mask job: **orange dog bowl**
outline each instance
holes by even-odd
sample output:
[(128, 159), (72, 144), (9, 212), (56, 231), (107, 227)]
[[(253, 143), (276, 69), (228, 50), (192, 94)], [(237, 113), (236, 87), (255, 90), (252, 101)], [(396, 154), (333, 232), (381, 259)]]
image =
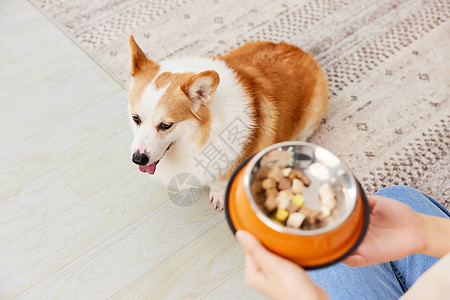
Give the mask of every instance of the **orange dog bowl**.
[[(298, 264), (307, 269), (315, 269), (325, 267), (341, 261), (355, 250), (361, 242), (366, 232), (369, 220), (369, 209), (366, 197), (361, 187), (348, 167), (329, 151), (316, 145), (300, 142), (283, 142), (266, 148), (241, 164), (233, 174), (228, 184), (225, 197), (225, 211), (228, 223), (233, 233), (242, 229), (249, 232), (259, 239), (267, 249)], [(292, 153), (292, 159), (288, 166), (294, 168), (302, 170), (311, 180), (311, 184), (304, 190), (305, 206), (315, 208), (319, 205), (318, 190), (323, 183), (329, 183), (336, 192), (337, 206), (331, 217), (332, 221), (319, 225), (313, 229), (299, 229), (289, 228), (275, 222), (269, 218), (257, 204), (251, 188), (260, 166), (260, 162), (263, 156), (273, 150), (284, 150)]]

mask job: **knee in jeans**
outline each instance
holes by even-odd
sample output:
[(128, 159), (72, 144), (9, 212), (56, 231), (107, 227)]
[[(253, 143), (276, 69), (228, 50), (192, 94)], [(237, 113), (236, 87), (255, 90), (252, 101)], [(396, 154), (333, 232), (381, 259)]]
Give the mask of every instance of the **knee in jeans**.
[(393, 199), (403, 203), (409, 206), (416, 211), (426, 214), (437, 216), (446, 217), (450, 217), (450, 213), (438, 202), (430, 197), (410, 187), (406, 186), (392, 186), (383, 189), (375, 193), (375, 195), (378, 195)]
[(422, 198), (424, 197), (422, 193), (408, 186), (400, 185), (397, 185), (393, 186), (387, 187), (375, 193), (375, 195), (380, 195), (386, 197), (391, 198), (409, 205), (411, 201), (415, 201), (418, 197)]
[(394, 185), (382, 189), (376, 192), (375, 194), (382, 194), (380, 195), (387, 193), (402, 193), (400, 194), (409, 193), (421, 193), (416, 190), (415, 189), (408, 186), (402, 185)]

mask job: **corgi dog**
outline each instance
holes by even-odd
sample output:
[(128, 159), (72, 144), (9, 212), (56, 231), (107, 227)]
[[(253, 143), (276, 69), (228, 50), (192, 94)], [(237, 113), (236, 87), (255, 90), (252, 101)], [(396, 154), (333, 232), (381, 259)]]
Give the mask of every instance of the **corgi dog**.
[(183, 57), (171, 58), (158, 62), (149, 59), (130, 34), (129, 41), (131, 52), (131, 72), (132, 80), (129, 92), (128, 107), (130, 122), (134, 132), (134, 139), (131, 146), (132, 161), (139, 166), (140, 171), (156, 176), (166, 186), (178, 174), (186, 173), (195, 176), (202, 185), (210, 188), (210, 199), (215, 209), (222, 210), (225, 191), (228, 180), (237, 166), (253, 154), (275, 143), (292, 140), (304, 141), (315, 132), (324, 116), (328, 105), (328, 85), (326, 77), (313, 57), (294, 45), (262, 41), (250, 42), (221, 56), (215, 57)]

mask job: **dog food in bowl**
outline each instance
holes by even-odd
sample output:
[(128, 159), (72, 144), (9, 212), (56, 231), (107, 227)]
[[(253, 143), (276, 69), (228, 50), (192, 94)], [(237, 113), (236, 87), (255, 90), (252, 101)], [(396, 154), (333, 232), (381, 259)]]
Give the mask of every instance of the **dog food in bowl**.
[(315, 269), (328, 266), (345, 258), (357, 247), (364, 237), (369, 221), (369, 208), (364, 192), (350, 170), (339, 158), (329, 151), (317, 145), (301, 142), (283, 142), (265, 148), (239, 166), (230, 178), (225, 195), (225, 211), (228, 223), (233, 233), (239, 230), (247, 230), (257, 238), (267, 249), (308, 269)]
[(261, 159), (261, 167), (256, 175), (256, 179), (253, 183), (253, 191), (256, 196), (256, 201), (261, 210), (271, 219), (277, 223), (292, 228), (298, 228), (303, 230), (313, 229), (318, 227), (330, 218), (333, 211), (337, 205), (336, 195), (333, 189), (329, 183), (323, 183), (318, 190), (318, 198), (320, 201), (319, 209), (306, 206), (303, 192), (311, 184), (311, 180), (300, 170), (288, 166), (292, 159), (292, 153), (284, 150), (282, 151), (272, 150)]

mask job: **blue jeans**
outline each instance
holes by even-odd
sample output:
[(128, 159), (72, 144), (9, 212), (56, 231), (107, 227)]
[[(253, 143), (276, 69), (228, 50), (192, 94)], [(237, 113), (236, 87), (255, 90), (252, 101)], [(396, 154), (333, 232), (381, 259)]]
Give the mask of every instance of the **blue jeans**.
[[(412, 286), (419, 276), (434, 264), (439, 258), (419, 254), (417, 255), (412, 255), (396, 261), (364, 267), (351, 268), (342, 263), (336, 264), (327, 268), (316, 270), (308, 271), (308, 273), (315, 283), (323, 287), (327, 292), (331, 299), (375, 299), (380, 300), (393, 299), (397, 299), (401, 296)], [(416, 211), (424, 214), (449, 218), (450, 214), (441, 204), (432, 198), (409, 187), (403, 186), (393, 186), (381, 190), (374, 194), (391, 198), (404, 203), (408, 205)]]

